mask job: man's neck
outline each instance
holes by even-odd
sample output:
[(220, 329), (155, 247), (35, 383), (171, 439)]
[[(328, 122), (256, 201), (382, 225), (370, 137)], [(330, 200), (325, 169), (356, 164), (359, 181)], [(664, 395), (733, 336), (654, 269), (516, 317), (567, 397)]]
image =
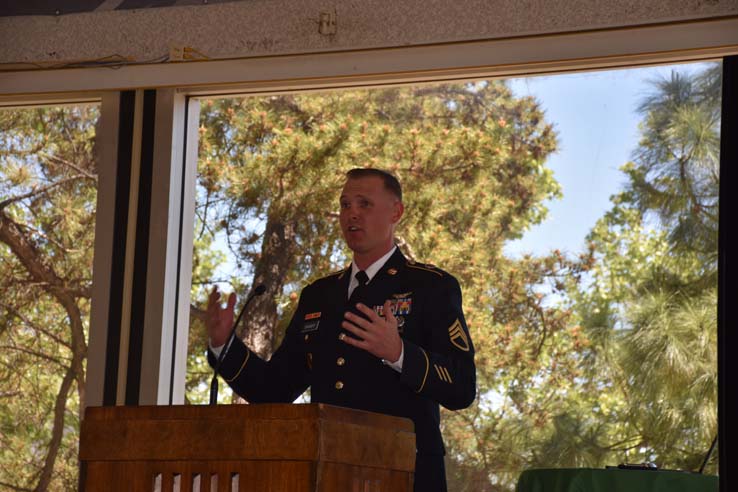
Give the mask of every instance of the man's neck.
[(363, 254), (354, 253), (353, 261), (360, 270), (365, 270), (375, 262), (384, 256), (388, 253), (395, 247), (394, 243), (390, 243), (387, 248), (380, 251), (382, 252), (362, 255)]

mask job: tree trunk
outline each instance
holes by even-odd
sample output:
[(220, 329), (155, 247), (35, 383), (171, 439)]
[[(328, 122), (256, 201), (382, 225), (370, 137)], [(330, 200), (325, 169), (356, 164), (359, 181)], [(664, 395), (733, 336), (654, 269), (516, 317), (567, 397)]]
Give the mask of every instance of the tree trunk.
[(267, 289), (264, 294), (254, 299), (244, 316), (242, 339), (246, 345), (263, 359), (269, 359), (274, 351), (275, 335), (278, 319), (278, 315), (276, 298), (281, 294), (289, 271), (294, 263), (296, 251), (294, 226), (278, 217), (269, 216), (264, 233), (259, 260), (255, 266), (253, 287), (263, 283)]
[(58, 276), (49, 261), (17, 224), (0, 209), (0, 242), (5, 243), (22, 264), (31, 278), (43, 286), (44, 290), (55, 298), (65, 308), (70, 324), (72, 359), (63, 379), (56, 397), (52, 427), (52, 435), (37, 486), (35, 490), (46, 491), (52, 479), (54, 466), (62, 440), (67, 399), (73, 382), (78, 381), (80, 403), (80, 412), (84, 405), (84, 385), (85, 377), (84, 366), (87, 350), (81, 313), (77, 304), (76, 292), (70, 292), (66, 281)]
[(45, 492), (48, 488), (52, 478), (54, 467), (63, 436), (64, 420), (67, 399), (71, 386), (75, 379), (74, 361), (67, 370), (60, 386), (55, 402), (52, 432), (52, 436), (41, 473), (36, 487), (34, 492)]

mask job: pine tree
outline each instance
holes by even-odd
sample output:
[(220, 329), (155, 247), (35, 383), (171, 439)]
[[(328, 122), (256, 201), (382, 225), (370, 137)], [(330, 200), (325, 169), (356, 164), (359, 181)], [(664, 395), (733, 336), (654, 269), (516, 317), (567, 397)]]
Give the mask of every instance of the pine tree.
[(717, 430), (717, 333), (716, 306), (720, 99), (720, 64), (694, 74), (673, 72), (669, 79), (653, 81), (654, 92), (644, 99), (639, 108), (643, 115), (640, 142), (633, 161), (622, 167), (628, 179), (625, 190), (612, 198), (613, 207), (594, 227), (588, 238), (596, 248), (591, 285), (575, 294), (575, 309), (593, 346), (586, 361), (593, 388), (608, 388), (591, 401), (593, 405), (608, 406), (609, 412), (601, 415), (599, 444), (582, 448), (582, 453), (607, 443), (621, 443), (611, 461), (653, 461), (662, 467), (697, 470)]
[[(559, 187), (544, 162), (556, 147), (556, 135), (534, 98), (515, 98), (502, 81), (215, 100), (203, 102), (197, 209), (203, 235), (225, 235), (235, 263), (241, 267), (231, 282), (242, 298), (247, 294), (243, 278), (268, 285), (268, 293), (253, 306), (242, 338), (263, 357), (268, 357), (275, 347), (296, 303), (296, 291), (309, 281), (344, 267), (351, 258), (342, 241), (338, 221), (338, 197), (348, 169), (369, 166), (394, 172), (403, 184), (407, 212), (397, 232), (397, 241), (405, 255), (422, 262), (433, 263), (457, 276), (463, 288), (465, 313), (476, 345), (480, 399), (468, 410), (444, 415), (451, 481), (459, 491), (462, 483), (474, 483), (474, 490), (488, 490), (493, 480), (509, 489), (530, 459), (519, 452), (541, 437), (549, 417), (563, 401), (562, 393), (576, 390), (577, 354), (585, 348), (582, 334), (568, 328), (571, 312), (547, 301), (542, 291), (563, 293), (566, 282), (588, 268), (588, 255), (571, 260), (557, 251), (543, 258), (507, 259), (502, 252), (505, 242), (519, 237), (531, 226), (546, 218), (545, 200), (559, 196)], [(201, 357), (192, 360), (191, 374), (201, 374)], [(505, 404), (492, 410), (488, 402), (499, 394)], [(206, 291), (196, 289), (193, 294), (204, 304)], [(198, 387), (194, 377), (188, 386)]]

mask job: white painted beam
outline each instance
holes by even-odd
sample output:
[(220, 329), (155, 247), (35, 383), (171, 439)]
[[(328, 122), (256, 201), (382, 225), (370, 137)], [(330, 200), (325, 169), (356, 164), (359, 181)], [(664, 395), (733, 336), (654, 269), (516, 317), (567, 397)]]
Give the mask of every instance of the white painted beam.
[(277, 91), (316, 88), (331, 88), (440, 80), (477, 78), (584, 70), (717, 58), (738, 53), (738, 18), (550, 35), (396, 48), (212, 61), (125, 66), (115, 70), (100, 68), (7, 72), (0, 74), (0, 104), (37, 94), (52, 98), (53, 94), (155, 87), (176, 87), (188, 92)]

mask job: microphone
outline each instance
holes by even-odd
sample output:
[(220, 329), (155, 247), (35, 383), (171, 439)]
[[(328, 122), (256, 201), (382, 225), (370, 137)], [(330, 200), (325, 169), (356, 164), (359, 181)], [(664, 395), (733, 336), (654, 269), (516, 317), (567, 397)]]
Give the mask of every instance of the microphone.
[(218, 383), (219, 370), (225, 355), (235, 335), (236, 329), (244, 313), (246, 308), (255, 297), (260, 296), (265, 293), (266, 289), (265, 284), (260, 284), (254, 288), (254, 289), (250, 296), (246, 300), (239, 313), (236, 320), (231, 329), (228, 337), (218, 357), (210, 387), (210, 398), (209, 405), (217, 405)]

